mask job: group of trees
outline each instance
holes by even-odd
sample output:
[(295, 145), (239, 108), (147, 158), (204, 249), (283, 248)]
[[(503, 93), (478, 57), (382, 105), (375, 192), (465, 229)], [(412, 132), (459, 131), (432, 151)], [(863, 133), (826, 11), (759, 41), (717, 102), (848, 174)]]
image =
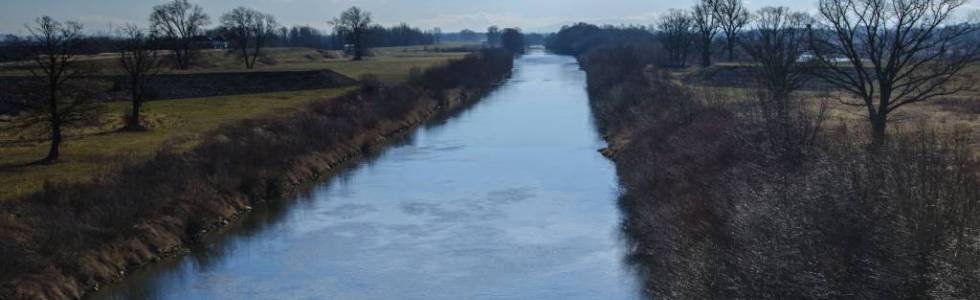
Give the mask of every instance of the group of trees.
[[(38, 18), (34, 24), (27, 27), (29, 34), (19, 46), (32, 61), (31, 80), (14, 87), (20, 105), (29, 113), (17, 119), (17, 127), (26, 128), (41, 126), (49, 132), (50, 147), (47, 154), (39, 163), (50, 163), (59, 159), (61, 145), (64, 138), (63, 134), (65, 126), (86, 124), (97, 121), (102, 112), (98, 99), (98, 89), (85, 78), (88, 68), (80, 63), (78, 58), (82, 53), (86, 41), (82, 33), (83, 25), (73, 22), (60, 22), (46, 16)], [(131, 93), (132, 109), (125, 126), (126, 130), (141, 130), (139, 118), (141, 106), (146, 99), (150, 80), (164, 65), (163, 55), (159, 48), (159, 42), (150, 32), (131, 24), (120, 31), (126, 37), (120, 41), (118, 51), (118, 65), (125, 76), (125, 83)], [(171, 51), (176, 58), (177, 51)]]
[[(426, 31), (404, 24), (388, 27), (375, 24), (365, 29), (363, 43), (365, 48), (378, 47), (430, 45), (445, 41), (444, 36), (450, 34), (437, 34), (439, 30)], [(269, 46), (294, 47), (304, 47), (320, 49), (341, 50), (350, 43), (345, 35), (337, 31), (325, 32), (310, 26), (295, 26), (288, 28), (280, 28), (275, 36), (269, 42)], [(459, 41), (457, 38), (452, 41)]]
[(526, 44), (525, 36), (521, 32), (518, 28), (505, 28), (500, 34), (500, 41), (501, 47), (505, 48), (513, 53), (524, 53), (527, 45)]
[(654, 36), (647, 28), (635, 26), (631, 27), (616, 27), (610, 26), (600, 27), (595, 25), (584, 23), (580, 23), (569, 26), (565, 26), (557, 33), (548, 36), (545, 40), (545, 46), (551, 51), (559, 54), (572, 55), (580, 55), (593, 48), (604, 45), (609, 46), (628, 44), (637, 44), (650, 43), (654, 42)]
[[(59, 22), (49, 17), (39, 17), (34, 25), (28, 25), (29, 37), (3, 37), (2, 44), (8, 59), (31, 59), (32, 83), (17, 87), (18, 103), (28, 113), (18, 121), (23, 127), (41, 125), (49, 132), (51, 144), (48, 153), (40, 163), (49, 163), (59, 159), (65, 126), (80, 122), (97, 120), (100, 115), (96, 89), (85, 81), (86, 66), (78, 61), (79, 56), (94, 51), (110, 49), (118, 53), (117, 65), (124, 75), (124, 86), (129, 89), (132, 105), (124, 130), (144, 130), (140, 123), (140, 113), (144, 102), (148, 100), (152, 79), (165, 68), (187, 69), (192, 67), (200, 46), (199, 39), (209, 33), (210, 19), (201, 7), (186, 0), (174, 0), (153, 7), (149, 19), (151, 25), (147, 28), (127, 24), (114, 38), (92, 38), (82, 34), (82, 25), (74, 22)], [(372, 25), (371, 13), (352, 7), (330, 22), (335, 32), (328, 37), (309, 27), (295, 27), (290, 30), (280, 27), (273, 16), (245, 7), (238, 7), (222, 15), (219, 27), (210, 31), (219, 35), (229, 42), (232, 52), (237, 54), (246, 68), (254, 68), (263, 48), (276, 44), (318, 47), (335, 45), (343, 48), (350, 45), (354, 60), (363, 59), (368, 46), (384, 46), (407, 45), (438, 42), (441, 30), (425, 32), (404, 24), (389, 28)], [(517, 29), (505, 29), (500, 36), (502, 45), (517, 53), (524, 50), (524, 38)]]
[(725, 38), (725, 47), (729, 61), (734, 60), (739, 36), (750, 20), (750, 14), (740, 0), (701, 0), (690, 11), (682, 10), (672, 10), (657, 23), (658, 36), (663, 46), (672, 54), (677, 66), (685, 67), (690, 49), (695, 48), (699, 50), (701, 66), (710, 66), (712, 62), (714, 44), (720, 32)]
[(954, 23), (954, 12), (965, 4), (966, 0), (923, 0), (911, 1), (889, 0), (820, 0), (818, 14), (813, 16), (783, 7), (765, 7), (750, 15), (739, 0), (703, 0), (689, 12), (675, 10), (663, 17), (657, 27), (658, 38), (676, 66), (683, 66), (690, 48), (699, 48), (703, 67), (711, 65), (712, 49), (717, 33), (724, 33), (729, 59), (734, 59), (736, 50), (740, 48), (755, 65), (752, 72), (768, 93), (764, 100), (777, 119), (787, 119), (793, 106), (791, 93), (801, 88), (812, 79), (821, 80), (853, 96), (858, 102), (844, 101), (844, 104), (866, 108), (871, 126), (873, 148), (885, 143), (888, 122), (895, 110), (906, 105), (948, 95), (971, 88), (973, 84), (965, 80), (957, 80), (968, 66), (980, 58), (977, 24)]

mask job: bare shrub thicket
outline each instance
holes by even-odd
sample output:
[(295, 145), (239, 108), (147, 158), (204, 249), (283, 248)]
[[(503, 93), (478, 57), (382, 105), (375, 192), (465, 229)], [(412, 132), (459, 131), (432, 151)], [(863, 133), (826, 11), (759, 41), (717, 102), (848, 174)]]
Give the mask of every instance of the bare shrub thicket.
[[(839, 298), (878, 299), (968, 299), (980, 293), (980, 246), (978, 242), (977, 203), (980, 199), (980, 164), (972, 154), (969, 135), (921, 128), (893, 134), (885, 152), (868, 152), (864, 142), (871, 134), (843, 128), (826, 129), (813, 143), (803, 144), (805, 155), (791, 165), (760, 119), (726, 105), (704, 105), (693, 92), (670, 81), (658, 71), (642, 64), (645, 50), (621, 47), (596, 49), (580, 59), (588, 75), (595, 116), (607, 135), (628, 134), (628, 142), (614, 156), (624, 193), (619, 201), (625, 214), (624, 231), (634, 244), (631, 260), (645, 269), (646, 290), (654, 299), (816, 299)], [(813, 122), (813, 116), (800, 109), (797, 122)]]

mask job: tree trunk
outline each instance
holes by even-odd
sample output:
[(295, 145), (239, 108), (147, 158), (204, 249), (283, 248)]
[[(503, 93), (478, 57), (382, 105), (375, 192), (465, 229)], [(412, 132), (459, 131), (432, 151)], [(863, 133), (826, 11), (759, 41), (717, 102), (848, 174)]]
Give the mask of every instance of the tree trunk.
[(241, 49), (243, 58), (245, 63), (246, 69), (252, 69), (253, 67), (250, 57), (248, 53), (248, 47), (244, 45)]
[(58, 105), (57, 84), (57, 78), (49, 78), (49, 97), (48, 110), (51, 139), (51, 142), (48, 154), (40, 163), (50, 163), (58, 159), (60, 155), (60, 146), (62, 138), (61, 129), (61, 118)]
[(354, 59), (352, 60), (358, 61), (362, 60), (363, 54), (363, 49), (361, 41), (360, 34), (356, 33), (354, 35)]
[(702, 59), (701, 63), (703, 67), (709, 67), (711, 64), (711, 54), (710, 50), (702, 50)]
[(42, 163), (50, 163), (55, 161), (59, 158), (60, 154), (60, 146), (62, 141), (61, 122), (57, 119), (53, 119), (51, 122), (51, 142), (48, 154), (42, 161)]
[(142, 100), (134, 99), (132, 105), (132, 109), (130, 118), (126, 127), (130, 130), (139, 130), (144, 129), (140, 122), (140, 111), (141, 105)]
[(139, 100), (134, 100), (132, 110), (132, 116), (130, 122), (130, 127), (135, 129), (136, 128), (140, 128), (142, 127), (140, 123), (140, 111), (141, 101)]
[(872, 138), (871, 150), (877, 152), (881, 147), (885, 145), (887, 138), (887, 115), (881, 114), (876, 116), (872, 116), (871, 120)]
[(734, 60), (734, 39), (729, 38), (727, 45), (728, 56), (728, 60), (729, 62), (733, 62)]
[(248, 68), (254, 68), (255, 64), (256, 66), (257, 59), (260, 55), (261, 45), (259, 41), (257, 39), (253, 54), (252, 55), (251, 67)]
[(174, 50), (174, 61), (176, 69), (181, 70), (185, 70), (186, 68), (184, 64), (183, 54), (183, 50), (182, 50), (178, 48)]

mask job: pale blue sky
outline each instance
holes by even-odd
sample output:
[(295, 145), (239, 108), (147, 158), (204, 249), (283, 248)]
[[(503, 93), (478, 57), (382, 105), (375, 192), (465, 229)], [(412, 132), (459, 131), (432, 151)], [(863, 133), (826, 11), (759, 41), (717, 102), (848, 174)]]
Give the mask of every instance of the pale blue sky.
[[(203, 7), (214, 21), (223, 13), (237, 6), (246, 6), (274, 14), (283, 25), (309, 25), (320, 28), (328, 28), (326, 21), (348, 7), (356, 5), (373, 12), (376, 22), (387, 25), (405, 22), (417, 27), (426, 28), (440, 27), (447, 32), (469, 28), (479, 31), (490, 25), (517, 26), (529, 31), (551, 31), (563, 24), (578, 21), (615, 24), (651, 24), (659, 14), (670, 8), (687, 8), (694, 4), (693, 0), (455, 0), (298, 0), (191, 0)], [(24, 24), (41, 15), (49, 15), (59, 20), (74, 20), (82, 22), (90, 32), (103, 31), (128, 23), (145, 24), (152, 6), (165, 0), (0, 0), (0, 33), (23, 33)], [(753, 9), (769, 5), (782, 5), (804, 10), (812, 10), (817, 0), (746, 0), (747, 5)], [(968, 10), (974, 9), (978, 0), (971, 0)]]

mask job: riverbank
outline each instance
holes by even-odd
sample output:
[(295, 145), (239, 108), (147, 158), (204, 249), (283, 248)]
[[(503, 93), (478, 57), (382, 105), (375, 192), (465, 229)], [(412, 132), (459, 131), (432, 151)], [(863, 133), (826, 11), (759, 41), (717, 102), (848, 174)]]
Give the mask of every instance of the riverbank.
[(598, 124), (610, 146), (602, 152), (614, 159), (624, 192), (619, 202), (625, 214), (624, 231), (635, 245), (631, 260), (642, 269), (646, 294), (655, 299), (687, 299), (968, 298), (980, 292), (976, 270), (980, 265), (980, 249), (974, 242), (980, 229), (976, 216), (980, 194), (979, 166), (967, 134), (917, 126), (893, 133), (891, 142), (879, 154), (866, 151), (863, 128), (822, 124), (807, 111), (795, 119), (793, 135), (778, 135), (767, 128), (753, 101), (726, 101), (723, 95), (694, 90), (670, 77), (670, 71), (656, 68), (656, 50), (637, 46), (598, 48), (579, 57), (588, 75), (591, 104)]
[[(198, 144), (207, 133), (249, 119), (263, 118), (267, 116), (289, 114), (313, 101), (326, 101), (352, 90), (350, 79), (360, 79), (366, 76), (391, 84), (407, 82), (413, 70), (423, 70), (442, 65), (467, 54), (459, 49), (411, 47), (373, 48), (374, 55), (362, 61), (351, 61), (326, 51), (304, 48), (269, 48), (267, 54), (272, 64), (257, 62), (256, 69), (245, 70), (238, 61), (222, 52), (204, 52), (199, 64), (188, 70), (162, 70), (157, 79), (178, 84), (172, 88), (188, 90), (168, 93), (172, 96), (199, 97), (167, 100), (155, 99), (142, 105), (141, 119), (146, 131), (136, 132), (123, 130), (132, 105), (127, 101), (112, 101), (118, 94), (109, 92), (97, 122), (71, 125), (63, 129), (65, 139), (59, 160), (51, 164), (30, 164), (44, 157), (49, 149), (48, 133), (43, 126), (18, 127), (23, 124), (10, 116), (5, 116), (0, 107), (0, 187), (0, 202), (21, 198), (41, 190), (45, 182), (83, 182), (102, 177), (114, 171), (121, 161), (136, 162), (148, 160), (164, 146), (187, 150)], [(80, 63), (99, 72), (88, 75), (107, 78), (121, 75), (117, 61), (112, 54), (79, 57)], [(0, 66), (0, 77), (27, 76), (29, 72), (8, 66)], [(209, 88), (178, 78), (200, 78), (215, 84), (228, 86)], [(4, 89), (9, 81), (0, 79), (0, 90)], [(106, 91), (113, 89), (110, 81), (102, 86)], [(320, 74), (325, 69), (333, 71)], [(317, 82), (293, 82), (311, 80)]]
[(249, 121), (217, 131), (191, 151), (179, 153), (165, 150), (149, 161), (124, 168), (119, 175), (92, 183), (48, 186), (41, 192), (19, 201), (11, 201), (0, 206), (0, 272), (3, 298), (69, 299), (78, 298), (102, 284), (120, 279), (127, 270), (180, 252), (195, 239), (248, 212), (255, 203), (282, 199), (293, 193), (298, 186), (321, 178), (340, 165), (353, 160), (439, 114), (449, 112), (477, 99), (510, 73), (512, 56), (497, 50), (485, 51), (412, 76), (408, 83), (392, 86), (369, 81), (359, 90), (329, 101), (317, 102), (289, 116)]

